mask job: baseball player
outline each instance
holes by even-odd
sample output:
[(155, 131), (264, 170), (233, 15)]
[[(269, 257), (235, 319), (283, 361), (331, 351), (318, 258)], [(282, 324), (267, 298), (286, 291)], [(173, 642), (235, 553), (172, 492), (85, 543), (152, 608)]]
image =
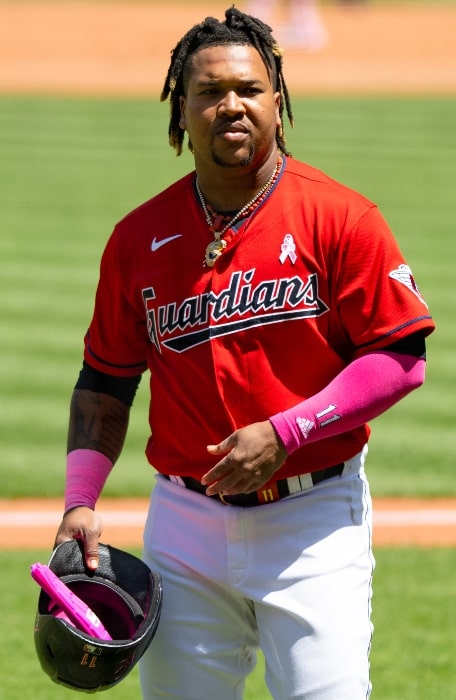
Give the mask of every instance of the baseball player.
[(82, 538), (88, 567), (97, 569), (97, 543), (103, 527), (94, 506), (123, 445), (131, 405), (142, 372), (150, 370), (150, 438), (145, 452), (157, 475), (144, 534), (144, 561), (162, 575), (164, 596), (161, 620), (154, 641), (140, 663), (143, 698), (239, 700), (259, 647), (265, 653), (267, 686), (275, 700), (360, 700), (369, 697), (370, 601), (374, 561), (371, 548), (371, 501), (364, 469), (369, 433), (368, 423), (424, 382), (425, 338), (435, 328), (430, 313), (387, 223), (371, 201), (289, 155), (284, 138), (283, 112), (293, 119), (282, 67), (282, 53), (266, 24), (231, 7), (222, 22), (210, 17), (189, 30), (173, 51), (161, 98), (170, 101), (169, 141), (179, 155), (187, 139), (196, 169), (126, 216), (113, 231), (103, 254), (93, 316), (85, 340), (84, 363), (71, 401), (64, 516), (55, 542)]

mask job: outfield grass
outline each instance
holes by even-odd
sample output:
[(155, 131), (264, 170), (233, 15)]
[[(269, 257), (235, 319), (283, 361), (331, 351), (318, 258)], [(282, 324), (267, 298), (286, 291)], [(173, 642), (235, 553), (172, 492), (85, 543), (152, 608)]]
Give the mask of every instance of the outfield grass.
[[(168, 107), (155, 101), (0, 97), (0, 287), (1, 361), (0, 369), (2, 497), (62, 494), (68, 399), (80, 367), (83, 336), (91, 313), (101, 251), (114, 223), (128, 211), (194, 166), (188, 153), (177, 159), (167, 143)], [(455, 381), (456, 377), (454, 308), (456, 300), (454, 282), (456, 199), (454, 192), (456, 177), (456, 100), (452, 98), (328, 98), (294, 100), (296, 129), (287, 131), (292, 152), (373, 198), (381, 207), (408, 258), (439, 327), (429, 341), (428, 384), (373, 423), (369, 471), (374, 495), (456, 495), (454, 472)], [(153, 483), (143, 455), (146, 436), (147, 379), (143, 381), (133, 412), (129, 436), (122, 458), (105, 491), (110, 495), (145, 495)]]
[[(454, 665), (454, 618), (456, 550), (443, 550), (381, 549), (376, 552), (377, 567), (374, 583), (374, 615), (375, 632), (371, 656), (373, 689), (372, 700), (429, 700), (433, 698), (456, 700), (456, 677)], [(76, 697), (74, 692), (53, 684), (41, 670), (34, 650), (33, 627), (38, 591), (29, 574), (29, 565), (36, 561), (46, 562), (48, 552), (40, 550), (25, 552), (0, 552), (0, 587), (2, 599), (2, 624), (0, 628), (0, 671), (2, 700), (69, 700)], [(124, 681), (108, 693), (110, 700), (137, 700), (140, 695), (136, 668)], [(263, 659), (261, 655), (257, 668), (249, 679), (245, 700), (266, 700), (269, 696), (263, 681)]]

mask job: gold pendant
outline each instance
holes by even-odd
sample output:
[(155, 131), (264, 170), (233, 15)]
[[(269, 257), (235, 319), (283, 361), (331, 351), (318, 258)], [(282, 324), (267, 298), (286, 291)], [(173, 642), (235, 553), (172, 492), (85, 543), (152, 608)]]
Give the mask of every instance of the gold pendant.
[(205, 253), (205, 259), (204, 264), (208, 267), (213, 267), (216, 261), (222, 254), (227, 244), (224, 240), (216, 239), (208, 244)]

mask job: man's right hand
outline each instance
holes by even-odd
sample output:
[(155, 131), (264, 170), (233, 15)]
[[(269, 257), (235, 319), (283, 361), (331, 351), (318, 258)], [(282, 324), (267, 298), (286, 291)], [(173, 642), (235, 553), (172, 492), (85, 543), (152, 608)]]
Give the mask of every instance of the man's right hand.
[(75, 539), (82, 540), (84, 549), (86, 565), (90, 570), (95, 570), (98, 566), (98, 542), (103, 530), (103, 526), (101, 518), (91, 508), (84, 506), (80, 506), (72, 509), (65, 513), (55, 539), (55, 546), (69, 540)]

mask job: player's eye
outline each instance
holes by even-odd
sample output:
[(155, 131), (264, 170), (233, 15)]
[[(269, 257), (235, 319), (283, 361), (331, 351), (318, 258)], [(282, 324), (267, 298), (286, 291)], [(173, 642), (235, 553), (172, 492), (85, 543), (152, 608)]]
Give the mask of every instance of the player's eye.
[(218, 85), (212, 84), (200, 84), (197, 89), (197, 91), (196, 91), (198, 95), (215, 95), (219, 93), (220, 89)]
[(256, 95), (261, 93), (262, 92), (259, 88), (250, 86), (245, 88), (240, 91), (242, 94), (249, 95)]

